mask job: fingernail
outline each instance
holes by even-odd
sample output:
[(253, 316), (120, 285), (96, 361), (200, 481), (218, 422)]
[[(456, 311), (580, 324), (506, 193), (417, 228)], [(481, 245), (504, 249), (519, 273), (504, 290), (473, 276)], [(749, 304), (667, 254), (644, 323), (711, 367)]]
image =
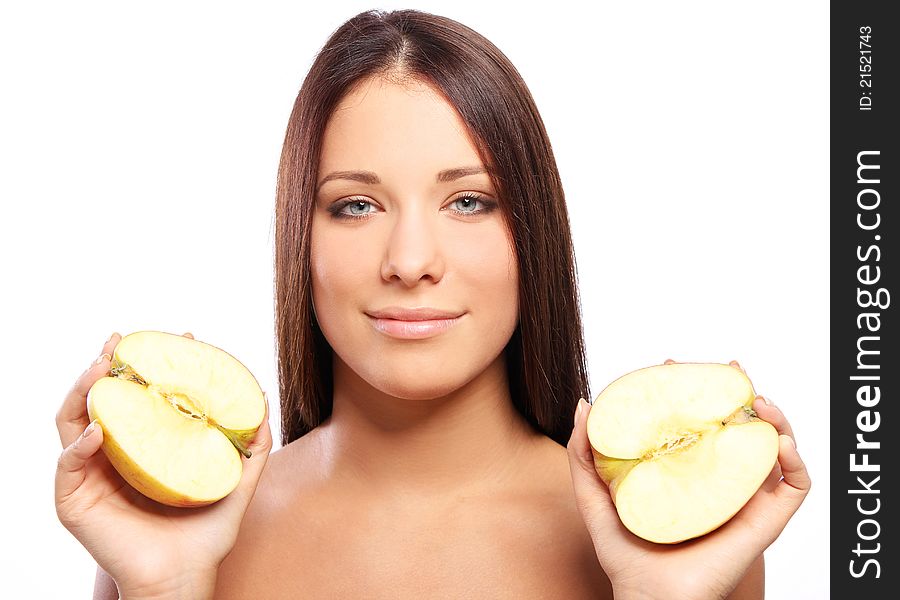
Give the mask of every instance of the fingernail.
[(772, 404), (771, 400), (767, 397), (761, 395), (757, 396), (764, 401), (764, 403), (768, 406), (772, 406)]
[(97, 420), (95, 419), (88, 425), (83, 434), (83, 437), (86, 438), (90, 436), (95, 431), (96, 427)]
[(99, 356), (95, 360), (92, 365), (100, 365), (104, 358), (111, 360), (111, 356), (107, 353), (104, 353)]
[(593, 401), (589, 399), (585, 398), (583, 398), (584, 402), (590, 406), (592, 406)]
[(110, 336), (105, 343), (107, 343), (112, 340), (115, 335), (117, 335), (117, 332), (113, 332)]
[(782, 434), (781, 437), (787, 437), (791, 443), (791, 444), (796, 451), (796, 443), (793, 438), (793, 437), (790, 436), (785, 434)]

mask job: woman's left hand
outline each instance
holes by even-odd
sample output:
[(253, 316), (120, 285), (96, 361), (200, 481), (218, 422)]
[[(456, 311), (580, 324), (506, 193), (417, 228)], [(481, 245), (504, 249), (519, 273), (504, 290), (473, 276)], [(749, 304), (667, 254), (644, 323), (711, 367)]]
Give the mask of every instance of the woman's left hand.
[[(783, 413), (760, 395), (754, 399), (753, 407), (759, 418), (772, 424), (779, 433), (778, 459), (770, 475), (755, 494), (733, 518), (717, 529), (701, 537), (674, 545), (651, 543), (636, 536), (626, 529), (620, 520), (607, 488), (596, 472), (586, 428), (587, 416), (591, 406), (581, 399), (575, 417), (575, 425), (567, 447), (577, 505), (592, 538), (598, 559), (613, 585), (616, 598), (661, 598), (698, 599), (725, 598), (739, 584), (750, 566), (779, 535), (805, 498), (811, 484), (806, 468), (796, 449), (793, 432)], [(735, 360), (730, 365), (743, 371)]]

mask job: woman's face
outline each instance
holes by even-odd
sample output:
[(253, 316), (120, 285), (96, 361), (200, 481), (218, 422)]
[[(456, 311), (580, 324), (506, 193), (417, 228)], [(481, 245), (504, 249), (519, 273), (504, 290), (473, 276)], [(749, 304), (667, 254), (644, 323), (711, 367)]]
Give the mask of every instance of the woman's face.
[[(518, 320), (516, 254), (487, 172), (470, 172), (483, 166), (457, 112), (432, 88), (423, 84), (398, 85), (373, 77), (355, 88), (337, 107), (326, 128), (317, 181), (319, 185), (313, 219), (311, 261), (314, 301), (318, 323), (337, 357), (364, 381), (386, 394), (410, 400), (442, 397), (471, 381), (499, 360)], [(373, 318), (373, 313), (394, 308), (415, 309), (425, 307), (445, 311), (458, 318), (414, 325), (398, 320)]]

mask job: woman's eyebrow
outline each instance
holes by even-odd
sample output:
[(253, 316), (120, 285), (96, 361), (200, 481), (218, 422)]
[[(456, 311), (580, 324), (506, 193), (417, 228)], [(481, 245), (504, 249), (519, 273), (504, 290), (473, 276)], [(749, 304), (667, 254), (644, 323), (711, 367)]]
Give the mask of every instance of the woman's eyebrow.
[(452, 181), (467, 176), (477, 174), (485, 173), (488, 171), (482, 166), (472, 166), (468, 167), (458, 167), (441, 171), (437, 174), (436, 181), (440, 183)]
[[(378, 184), (382, 182), (375, 172), (367, 171), (352, 170), (350, 171), (336, 171), (329, 174), (322, 179), (316, 186), (316, 192), (318, 192), (322, 185), (329, 181), (337, 179), (342, 179), (361, 182), (368, 184)], [(488, 171), (482, 166), (471, 166), (467, 167), (460, 167), (443, 170), (438, 173), (435, 180), (439, 183), (452, 181), (466, 176), (484, 173)]]

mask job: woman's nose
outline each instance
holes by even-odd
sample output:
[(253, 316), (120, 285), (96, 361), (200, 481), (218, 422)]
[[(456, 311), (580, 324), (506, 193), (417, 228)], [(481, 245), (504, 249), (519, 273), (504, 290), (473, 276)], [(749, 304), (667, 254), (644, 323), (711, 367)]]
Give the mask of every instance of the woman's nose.
[(432, 214), (421, 205), (397, 212), (390, 231), (382, 264), (382, 278), (389, 282), (399, 280), (408, 287), (414, 286), (421, 280), (426, 278), (431, 279), (433, 283), (439, 282), (443, 275), (445, 263), (441, 248), (441, 240), (438, 234), (440, 214)]

